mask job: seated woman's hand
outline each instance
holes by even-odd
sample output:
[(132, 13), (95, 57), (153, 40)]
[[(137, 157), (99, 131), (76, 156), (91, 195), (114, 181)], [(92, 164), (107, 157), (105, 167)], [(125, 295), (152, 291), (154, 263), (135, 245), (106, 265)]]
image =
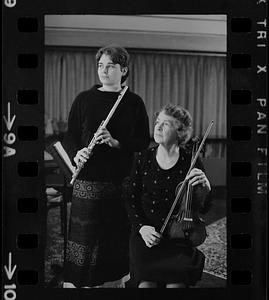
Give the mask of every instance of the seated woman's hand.
[(203, 188), (207, 189), (209, 192), (211, 189), (211, 187), (209, 181), (206, 176), (204, 172), (201, 170), (197, 168), (193, 168), (190, 173), (186, 178), (187, 179), (188, 179), (190, 184), (194, 187), (194, 186), (198, 186), (198, 185)]
[(140, 228), (139, 232), (141, 235), (147, 247), (151, 248), (153, 246), (159, 244), (159, 243), (161, 239), (161, 234), (156, 231), (154, 227), (146, 225), (145, 225)]

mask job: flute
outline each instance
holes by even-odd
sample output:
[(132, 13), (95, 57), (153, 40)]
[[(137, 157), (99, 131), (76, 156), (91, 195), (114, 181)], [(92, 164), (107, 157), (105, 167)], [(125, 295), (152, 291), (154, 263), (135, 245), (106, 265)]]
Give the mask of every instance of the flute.
[[(121, 100), (128, 88), (128, 86), (125, 86), (120, 93), (115, 103), (107, 116), (105, 120), (102, 121), (94, 135), (89, 144), (87, 147), (89, 155), (91, 155), (94, 148), (97, 142), (96, 141), (96, 135), (99, 130), (106, 127), (109, 121), (113, 115), (115, 111)], [(72, 186), (74, 182), (81, 170), (84, 166), (84, 162), (81, 162), (74, 171), (70, 183)]]

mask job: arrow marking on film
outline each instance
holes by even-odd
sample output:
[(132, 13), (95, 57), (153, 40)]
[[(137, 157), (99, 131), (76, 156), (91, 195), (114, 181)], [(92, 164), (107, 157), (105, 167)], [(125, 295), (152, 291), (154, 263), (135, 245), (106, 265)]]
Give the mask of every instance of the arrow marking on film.
[(16, 117), (16, 115), (13, 116), (11, 120), (10, 109), (10, 102), (8, 102), (8, 106), (7, 119), (6, 116), (3, 116), (5, 122), (8, 130), (10, 131), (12, 127)]
[(4, 268), (5, 269), (8, 279), (11, 280), (15, 271), (17, 266), (15, 264), (13, 268), (12, 267), (12, 255), (10, 251), (9, 254), (9, 258), (8, 269), (5, 265)]

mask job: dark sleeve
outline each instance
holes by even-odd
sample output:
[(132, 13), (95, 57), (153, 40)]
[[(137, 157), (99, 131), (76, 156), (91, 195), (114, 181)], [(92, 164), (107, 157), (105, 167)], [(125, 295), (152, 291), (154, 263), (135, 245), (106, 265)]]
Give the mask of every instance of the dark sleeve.
[[(196, 207), (199, 207), (199, 212), (202, 214), (206, 214), (210, 209), (212, 205), (212, 188), (209, 192), (205, 192), (205, 191), (202, 187), (198, 186), (196, 186), (194, 191), (195, 203)], [(201, 159), (198, 157), (195, 167), (201, 170), (206, 173), (205, 170), (204, 166)]]
[(134, 128), (133, 132), (131, 136), (127, 138), (119, 140), (121, 147), (123, 151), (133, 152), (137, 152), (141, 151), (145, 149), (149, 146), (150, 141), (149, 124), (149, 120), (143, 100), (139, 98), (140, 101), (138, 103), (137, 108), (134, 113), (135, 113), (135, 119)]
[(81, 142), (81, 135), (82, 131), (81, 126), (82, 122), (81, 117), (82, 119), (81, 114), (80, 103), (81, 95), (78, 95), (72, 104), (68, 119), (68, 127), (63, 139), (63, 145), (73, 165), (76, 166), (75, 162), (73, 160), (78, 150), (82, 149)]
[(143, 210), (141, 201), (142, 191), (142, 160), (141, 158), (142, 156), (140, 151), (136, 156), (134, 161), (133, 166), (130, 177), (128, 179), (128, 183), (126, 187), (125, 200), (126, 207), (128, 215), (132, 225), (132, 227), (135, 231), (139, 231), (143, 225), (149, 225), (149, 224)]

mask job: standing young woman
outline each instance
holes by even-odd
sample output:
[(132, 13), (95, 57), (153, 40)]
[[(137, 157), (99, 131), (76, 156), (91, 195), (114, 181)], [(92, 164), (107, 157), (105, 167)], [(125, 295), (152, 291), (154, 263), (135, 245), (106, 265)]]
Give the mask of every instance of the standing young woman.
[[(129, 273), (128, 248), (129, 228), (122, 193), (123, 179), (129, 175), (133, 159), (134, 152), (141, 151), (149, 146), (149, 129), (148, 118), (143, 100), (128, 88), (106, 128), (97, 130), (102, 121), (106, 118), (117, 99), (129, 72), (128, 68), (129, 54), (125, 49), (116, 45), (110, 45), (99, 49), (96, 55), (98, 74), (101, 84), (79, 94), (73, 102), (68, 121), (68, 129), (64, 141), (64, 145), (74, 165), (85, 164), (74, 183), (67, 250), (64, 272), (64, 287), (72, 286), (79, 287), (91, 287), (100, 285), (105, 282), (116, 281)], [(96, 132), (97, 143), (90, 158), (86, 147)]]
[[(159, 283), (169, 288), (178, 288), (193, 285), (201, 278), (204, 265), (204, 254), (184, 241), (174, 240), (160, 234), (160, 230), (175, 199), (175, 193), (177, 185), (184, 180), (190, 166), (191, 156), (191, 151), (187, 151), (185, 145), (192, 135), (192, 121), (189, 112), (180, 106), (168, 105), (162, 109), (158, 115), (154, 129), (154, 140), (159, 145), (139, 153), (135, 161), (131, 176), (126, 205), (132, 225), (132, 232), (130, 240), (130, 255), (131, 277), (133, 283), (140, 288), (146, 288), (157, 287)], [(194, 205), (205, 212), (209, 209), (210, 201), (209, 193), (211, 189), (210, 184), (205, 174), (201, 161), (197, 160), (196, 164), (188, 176), (189, 180), (195, 194)]]

